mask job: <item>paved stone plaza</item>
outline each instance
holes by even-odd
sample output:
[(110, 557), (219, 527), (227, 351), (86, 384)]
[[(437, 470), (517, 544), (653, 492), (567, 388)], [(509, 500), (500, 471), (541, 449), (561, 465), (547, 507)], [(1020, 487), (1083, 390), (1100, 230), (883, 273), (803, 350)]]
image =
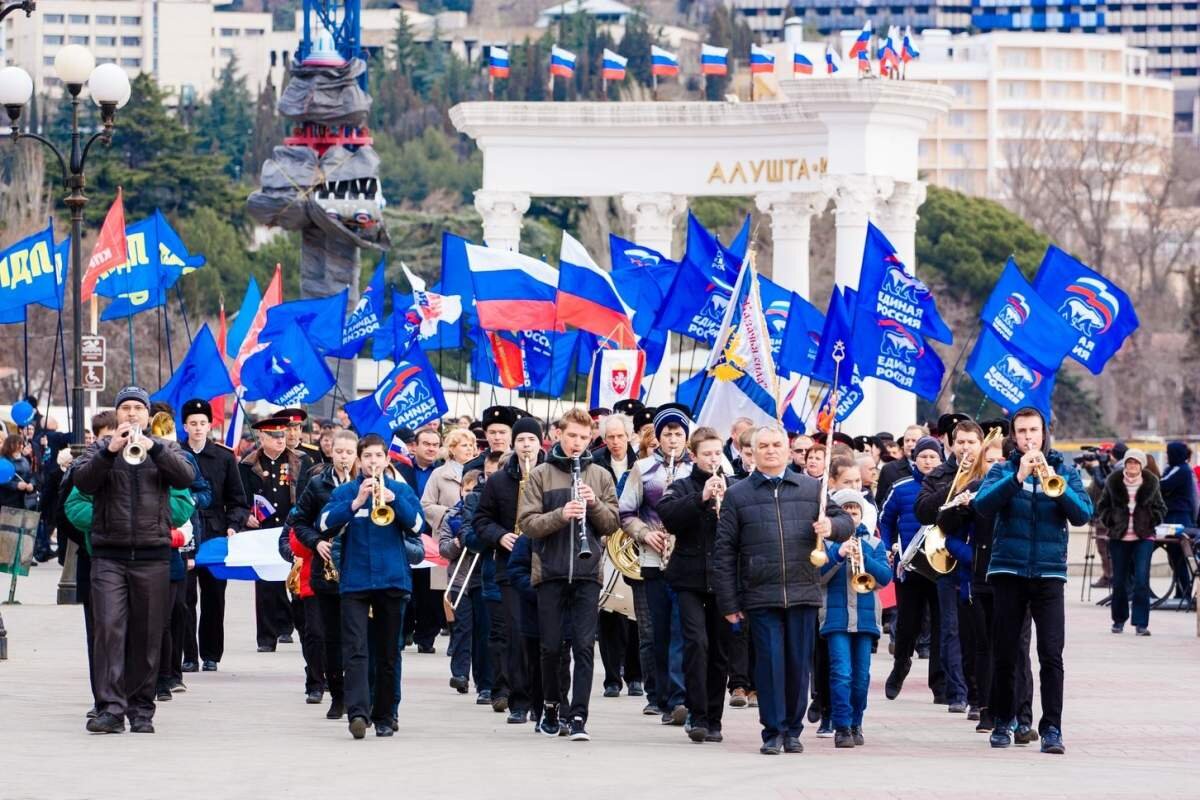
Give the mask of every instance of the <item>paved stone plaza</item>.
[(1068, 589), (1065, 757), (1045, 756), (1022, 746), (994, 752), (964, 717), (950, 715), (930, 703), (918, 662), (900, 699), (890, 702), (882, 697), (887, 655), (875, 659), (865, 748), (841, 752), (806, 728), (804, 755), (767, 758), (757, 754), (758, 729), (755, 710), (727, 710), (724, 744), (691, 745), (681, 730), (640, 715), (639, 698), (603, 699), (596, 680), (588, 744), (544, 739), (448, 688), (444, 638), (435, 657), (407, 652), (399, 734), (391, 739), (350, 740), (345, 723), (324, 720), (325, 706), (304, 705), (299, 645), (282, 645), (276, 654), (254, 653), (252, 588), (246, 582), (229, 584), (226, 649), (220, 672), (186, 675), (189, 691), (158, 707), (156, 735), (91, 736), (84, 731), (84, 713), (89, 704), (80, 608), (53, 605), (58, 571), (54, 563), (37, 567), (19, 586), (20, 606), (3, 606), (11, 656), (0, 667), (0, 798), (201, 798), (398, 797), (509, 798), (531, 797), (632, 798), (738, 797), (890, 797), (961, 798), (974, 796), (1199, 798), (1200, 645), (1194, 614), (1154, 612), (1151, 639), (1110, 635), (1107, 610), (1080, 604), (1077, 582)]

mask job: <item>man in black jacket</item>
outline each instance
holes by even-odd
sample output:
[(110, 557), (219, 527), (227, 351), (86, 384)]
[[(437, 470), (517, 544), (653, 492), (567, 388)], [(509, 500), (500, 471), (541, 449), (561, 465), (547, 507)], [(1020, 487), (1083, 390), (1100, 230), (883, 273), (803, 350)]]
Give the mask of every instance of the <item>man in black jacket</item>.
[(901, 443), (902, 449), (902, 457), (890, 462), (885, 463), (880, 470), (875, 496), (880, 509), (886, 501), (892, 485), (895, 481), (910, 474), (911, 470), (910, 456), (917, 442), (922, 436), (927, 435), (924, 427), (919, 425), (910, 425), (904, 432)]
[(714, 552), (714, 586), (720, 611), (732, 625), (749, 618), (756, 655), (756, 684), (763, 744), (759, 752), (769, 755), (804, 752), (800, 742), (816, 629), (817, 613), (823, 594), (817, 569), (809, 560), (821, 537), (845, 540), (855, 528), (850, 517), (835, 505), (822, 503), (820, 481), (786, 470), (789, 458), (787, 434), (778, 424), (759, 427), (754, 436), (755, 472), (725, 493)]
[[(94, 498), (94, 516), (90, 539), (92, 554), (91, 576), (94, 635), (94, 674), (98, 715), (87, 722), (87, 730), (98, 734), (123, 732), (125, 716), (129, 716), (131, 732), (154, 733), (155, 690), (169, 588), (169, 562), (171, 547), (169, 489), (188, 489), (194, 478), (194, 471), (175, 442), (148, 437), (150, 398), (143, 388), (132, 386), (121, 389), (116, 398), (117, 433), (94, 443), (73, 467), (74, 485)], [(145, 459), (131, 464), (122, 453), (133, 440), (145, 448)]]
[(720, 506), (727, 488), (727, 477), (718, 474), (722, 457), (722, 442), (713, 427), (699, 427), (688, 442), (694, 463), (689, 475), (671, 484), (658, 503), (657, 510), (669, 533), (675, 536), (675, 547), (665, 572), (668, 585), (677, 593), (684, 651), (686, 704), (689, 712), (688, 737), (695, 742), (720, 742), (725, 691), (728, 669), (721, 628), (725, 622), (718, 610), (714, 590), (713, 557)]
[[(194, 398), (182, 404), (181, 412), (187, 437), (186, 445), (194, 455), (202, 476), (211, 485), (212, 503), (199, 513), (203, 529), (193, 532), (197, 547), (210, 539), (232, 535), (243, 527), (250, 510), (243, 487), (236, 458), (231, 450), (210, 440), (212, 409), (208, 401)], [(198, 659), (203, 662), (203, 671), (216, 671), (223, 654), (226, 580), (215, 578), (208, 569), (194, 569), (188, 571), (186, 597), (188, 612), (184, 637), (184, 672), (196, 671)]]
[(516, 516), (520, 488), (529, 471), (544, 460), (541, 448), (541, 425), (532, 417), (522, 417), (513, 426), (514, 449), (501, 468), (487, 479), (483, 486), (473, 522), (475, 532), (491, 549), (485, 556), (494, 560), (496, 581), (500, 588), (502, 604), (490, 617), (494, 635), (488, 638), (504, 644), (502, 652), (491, 653), (494, 673), (493, 708), (497, 707), (501, 698), (496, 693), (507, 691), (508, 724), (520, 724), (526, 721), (529, 709), (528, 683), (519, 632), (520, 596), (510, 584), (507, 573), (508, 558), (517, 539)]

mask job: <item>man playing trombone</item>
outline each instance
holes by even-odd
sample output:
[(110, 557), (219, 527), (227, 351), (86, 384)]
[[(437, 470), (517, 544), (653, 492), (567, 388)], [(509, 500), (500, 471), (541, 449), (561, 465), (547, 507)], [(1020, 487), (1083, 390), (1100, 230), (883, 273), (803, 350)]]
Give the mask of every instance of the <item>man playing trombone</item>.
[(1012, 436), (1015, 447), (1009, 460), (992, 466), (974, 501), (978, 513), (995, 516), (993, 547), (987, 578), (994, 587), (996, 665), (989, 703), (996, 723), (989, 741), (994, 748), (1011, 745), (1010, 723), (1014, 715), (1014, 683), (1018, 660), (1022, 621), (1028, 609), (1037, 631), (1042, 716), (1038, 726), (1042, 753), (1064, 754), (1061, 732), (1064, 672), (1062, 657), (1065, 623), (1064, 588), (1067, 578), (1068, 525), (1086, 525), (1094, 509), (1075, 469), (1050, 447), (1045, 421), (1039, 410), (1025, 406), (1012, 416)]

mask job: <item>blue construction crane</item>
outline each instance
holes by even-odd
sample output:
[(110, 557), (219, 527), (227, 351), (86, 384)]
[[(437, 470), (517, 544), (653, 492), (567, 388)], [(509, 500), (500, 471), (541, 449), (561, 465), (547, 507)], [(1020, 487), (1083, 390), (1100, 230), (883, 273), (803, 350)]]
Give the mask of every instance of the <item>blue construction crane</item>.
[(361, 0), (303, 0), (303, 11), (302, 37), (296, 55), (296, 62), (303, 63), (315, 49), (314, 33), (319, 31), (318, 24), (332, 35), (334, 49), (345, 59), (367, 58), (361, 46)]

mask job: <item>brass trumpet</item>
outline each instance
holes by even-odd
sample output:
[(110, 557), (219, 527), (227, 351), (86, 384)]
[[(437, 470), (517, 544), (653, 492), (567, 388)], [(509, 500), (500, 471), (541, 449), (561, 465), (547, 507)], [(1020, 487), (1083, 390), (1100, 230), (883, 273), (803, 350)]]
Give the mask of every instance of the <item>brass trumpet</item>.
[(141, 442), (142, 430), (140, 426), (136, 426), (130, 429), (128, 441), (122, 451), (122, 456), (125, 462), (134, 466), (141, 464), (145, 461), (148, 455), (148, 448)]
[(379, 473), (373, 477), (374, 481), (372, 503), (370, 518), (373, 523), (378, 526), (388, 526), (395, 520), (395, 511), (386, 504), (385, 495), (384, 469), (380, 469)]
[(1032, 470), (1041, 483), (1043, 492), (1049, 497), (1056, 498), (1064, 493), (1066, 486), (1065, 479), (1056, 473), (1046, 460), (1044, 454), (1039, 453), (1037, 462)]
[(877, 584), (876, 579), (868, 573), (865, 569), (861, 538), (853, 536), (850, 541), (851, 545), (847, 560), (850, 585), (855, 593), (864, 594), (874, 591)]

